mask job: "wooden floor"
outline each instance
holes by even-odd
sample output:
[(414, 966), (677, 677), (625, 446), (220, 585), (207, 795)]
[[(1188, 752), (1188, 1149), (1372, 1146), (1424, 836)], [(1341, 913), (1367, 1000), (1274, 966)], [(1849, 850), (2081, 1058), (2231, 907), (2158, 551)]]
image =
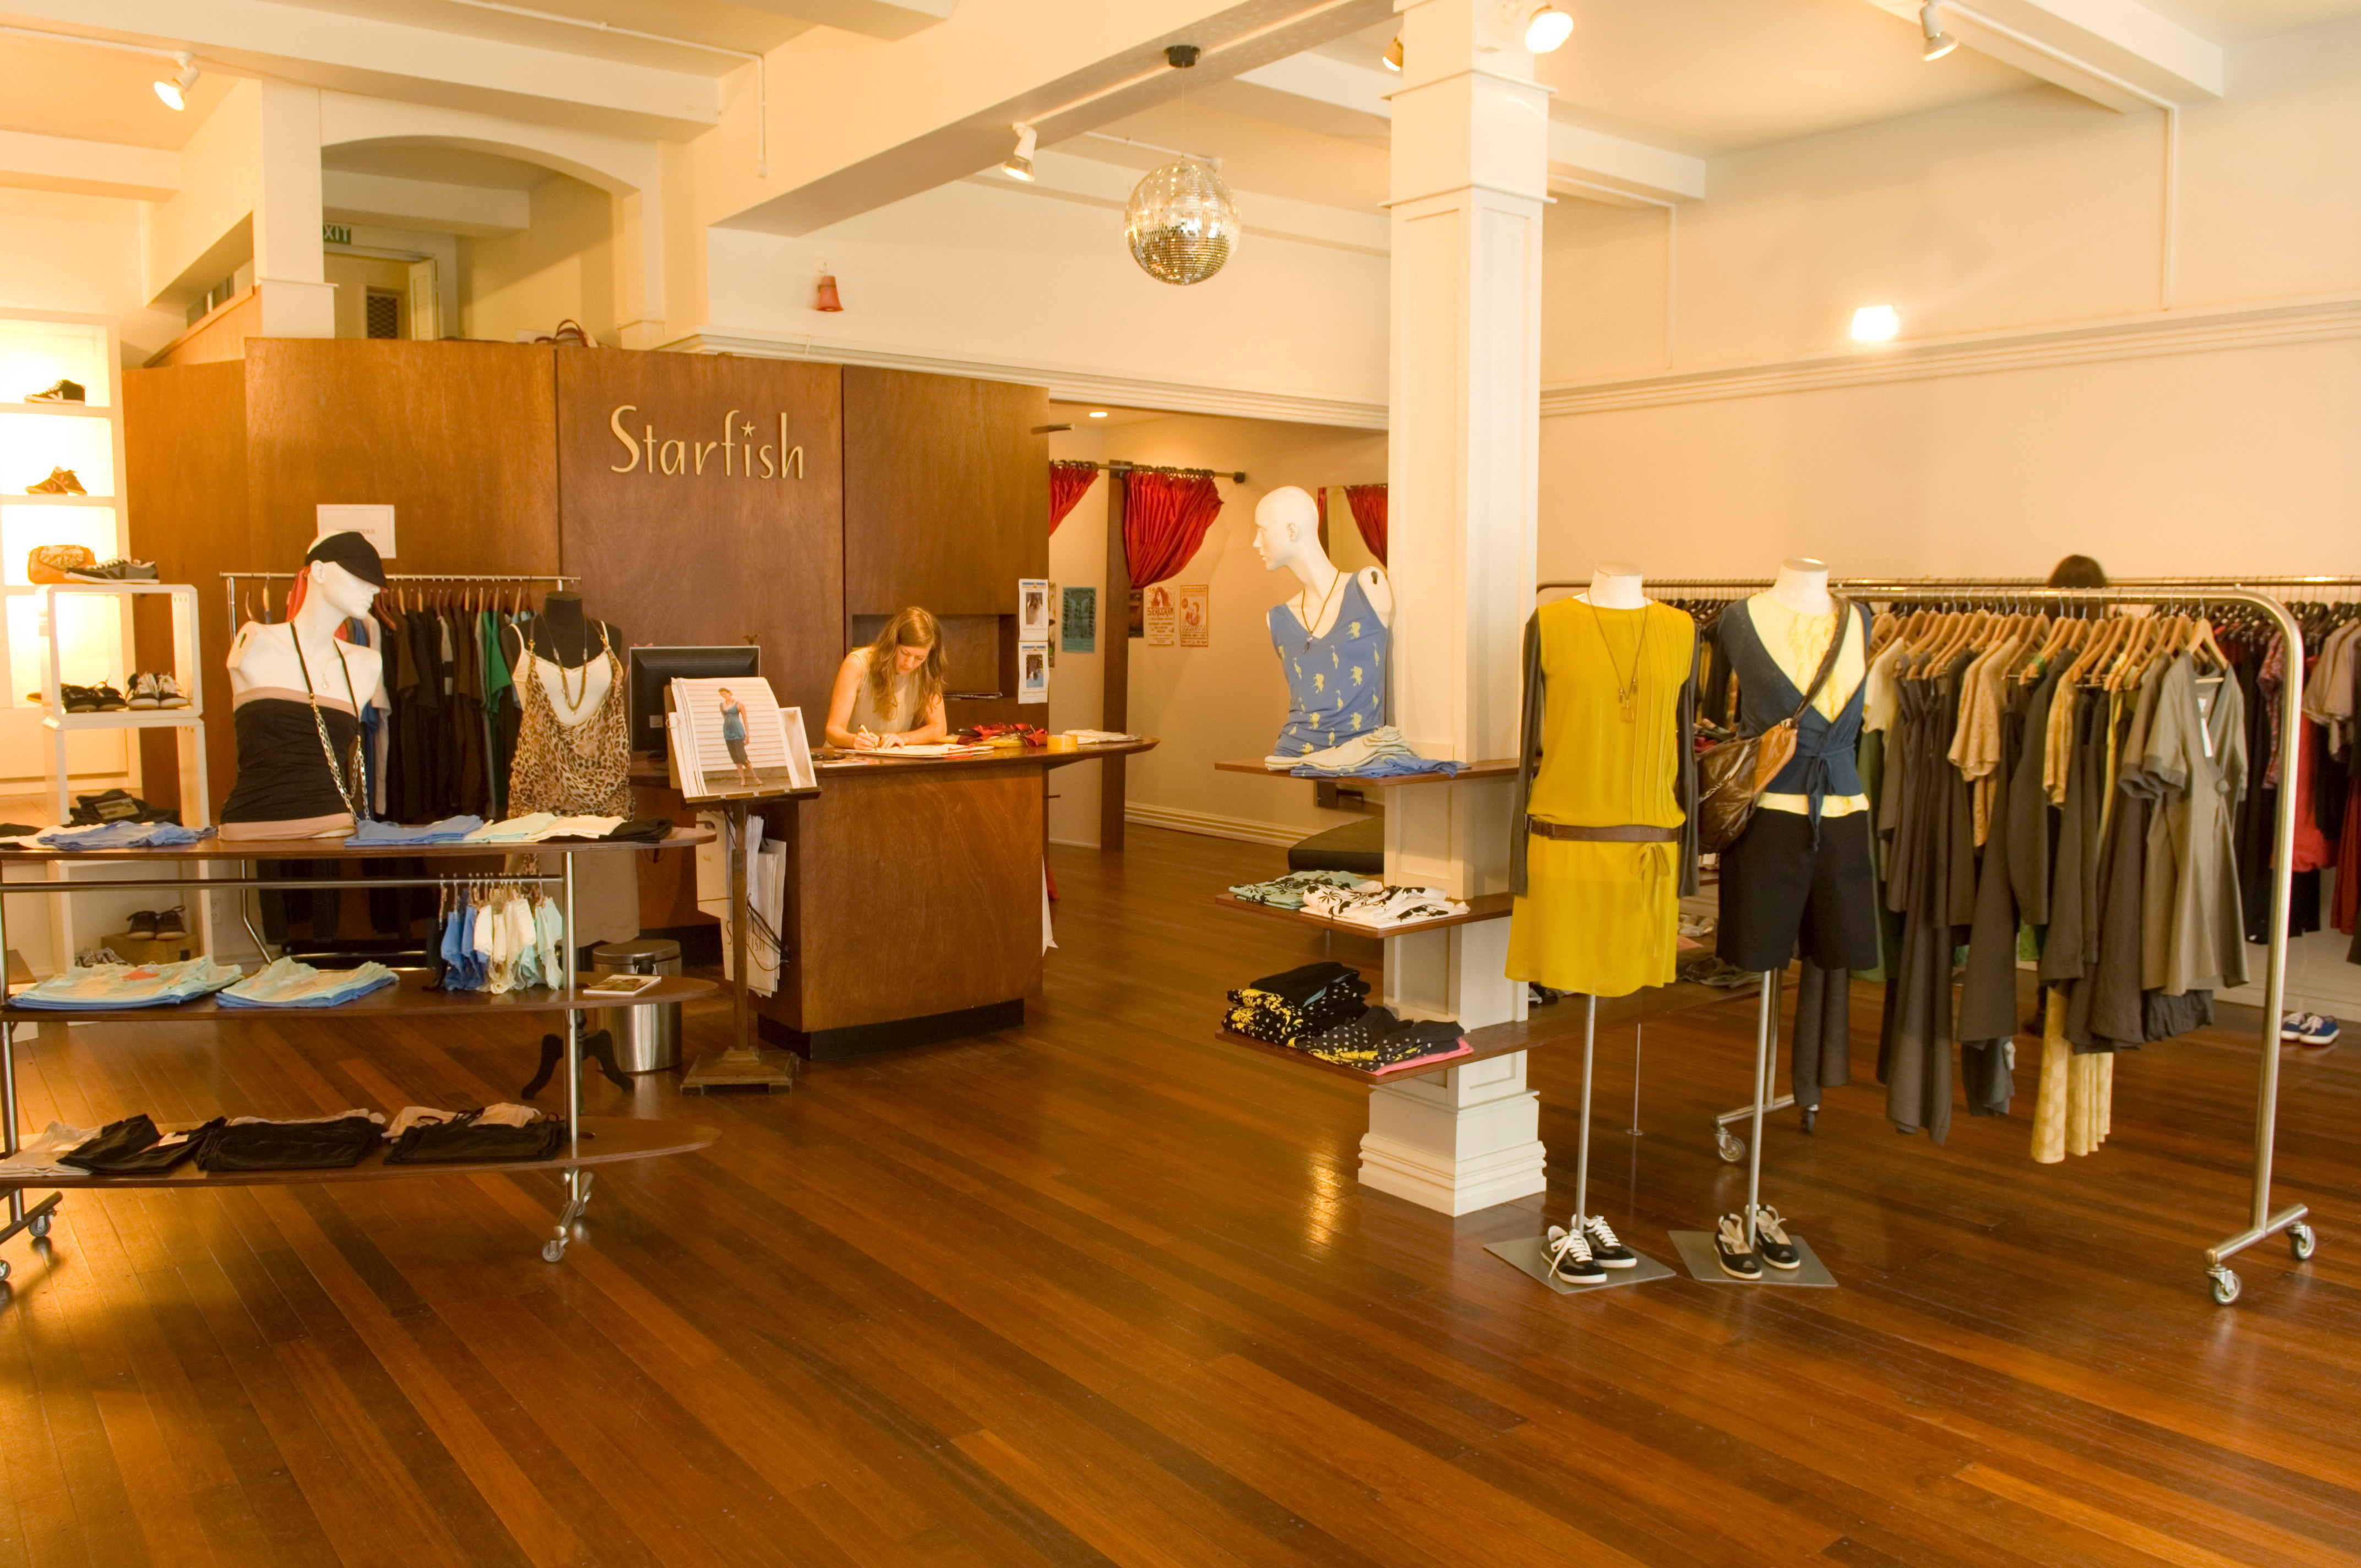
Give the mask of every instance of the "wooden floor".
[[(1279, 868), (1279, 851), (1138, 829), (1127, 857), (1058, 850), (1062, 949), (1021, 1033), (811, 1070), (793, 1097), (679, 1100), (668, 1078), (588, 1091), (588, 1110), (709, 1116), (725, 1135), (704, 1154), (601, 1171), (585, 1240), (556, 1267), (536, 1255), (558, 1189), (544, 1176), (68, 1198), (49, 1248), (6, 1244), (18, 1272), (0, 1312), (0, 1564), (1384, 1564), (2300, 1565), (2361, 1563), (2361, 1227), (2353, 1193), (2361, 1050), (2289, 1068), (2281, 1151), (2284, 1194), (2317, 1206), (2322, 1253), (2300, 1266), (2279, 1242), (2245, 1257), (2246, 1299), (2220, 1309), (2204, 1295), (2199, 1249), (2243, 1223), (2255, 1051), (2225, 1034), (2172, 1043), (2121, 1064), (2113, 1141), (2094, 1157), (2034, 1166), (2026, 1120), (1958, 1120), (1946, 1149), (1892, 1133), (1872, 1082), (1874, 988), (1859, 987), (1860, 1083), (1835, 1091), (1815, 1138), (1779, 1118), (1766, 1190), (1842, 1281), (1835, 1291), (1665, 1282), (1562, 1299), (1482, 1250), (1540, 1228), (1541, 1199), (1454, 1222), (1357, 1187), (1365, 1091), (1212, 1039), (1220, 990), (1320, 953), (1321, 935), (1213, 908), (1212, 886)], [(468, 1021), (51, 1027), (18, 1058), (37, 1120), (467, 1103), (511, 1096), (533, 1066), (535, 1028)], [(1742, 1101), (1752, 1037), (1749, 1003), (1649, 1025), (1635, 1140), (1628, 1027), (1602, 1038), (1594, 1193), (1643, 1249), (1740, 1201), (1744, 1175), (1712, 1154), (1710, 1113)], [(1532, 1058), (1554, 1169), (1550, 1215), (1569, 1202), (1578, 1052)], [(1376, 943), (1338, 937), (1337, 957), (1375, 963)]]

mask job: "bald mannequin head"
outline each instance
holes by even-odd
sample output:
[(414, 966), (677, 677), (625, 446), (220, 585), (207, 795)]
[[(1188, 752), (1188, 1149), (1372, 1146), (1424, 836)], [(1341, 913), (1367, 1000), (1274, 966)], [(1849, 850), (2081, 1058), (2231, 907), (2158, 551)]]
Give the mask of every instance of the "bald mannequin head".
[(1316, 504), (1310, 493), (1300, 488), (1290, 486), (1274, 489), (1263, 496), (1256, 510), (1256, 549), (1268, 569), (1295, 569), (1299, 576), (1309, 576), (1305, 569), (1313, 560), (1326, 566), (1326, 557), (1319, 540), (1319, 517)]

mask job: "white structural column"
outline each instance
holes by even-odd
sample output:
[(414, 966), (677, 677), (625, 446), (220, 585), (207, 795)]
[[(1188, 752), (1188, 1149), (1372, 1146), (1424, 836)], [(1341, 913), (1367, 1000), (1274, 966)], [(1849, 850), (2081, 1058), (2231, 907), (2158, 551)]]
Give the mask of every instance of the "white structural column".
[[(1534, 82), (1517, 19), (1497, 0), (1397, 0), (1405, 54), (1401, 85), (1392, 97), (1390, 572), (1397, 606), (1392, 639), (1394, 719), (1420, 751), (1472, 762), (1514, 755), (1520, 729), (1521, 633), (1534, 594), (1542, 245), (1549, 152), (1547, 91)], [(1374, 1091), (1360, 1170), (1365, 1184), (1455, 1215), (1543, 1190), (1544, 1149), (1538, 1139), (1538, 1104), (1520, 1054)], [(1460, 897), (1505, 889), (1514, 784), (1499, 781), (1388, 791), (1388, 880), (1436, 885)], [(1496, 919), (1388, 942), (1386, 1000), (1411, 1015), (1455, 1017), (1470, 1029), (1524, 1018), (1524, 987), (1504, 977), (1508, 922)]]
[(334, 292), (325, 280), (322, 225), (323, 207), (321, 95), (318, 89), (273, 81), (260, 82), (259, 167), (252, 214), (253, 260), (262, 320), (260, 335), (271, 337), (331, 337), (335, 335)]

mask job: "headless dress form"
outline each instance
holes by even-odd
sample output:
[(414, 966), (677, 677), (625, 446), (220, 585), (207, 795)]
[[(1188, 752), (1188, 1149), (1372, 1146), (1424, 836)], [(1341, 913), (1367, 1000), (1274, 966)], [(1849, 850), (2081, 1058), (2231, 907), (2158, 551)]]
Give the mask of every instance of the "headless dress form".
[[(348, 836), (355, 821), (320, 738), (324, 728), (339, 769), (355, 765), (359, 723), (353, 685), (341, 648), (336, 650), (342, 694), (251, 686), (232, 698), (237, 763), (236, 779), (220, 811), (220, 836), (225, 839), (265, 839)], [(311, 686), (309, 662), (295, 641), (300, 668)], [(361, 786), (357, 773), (345, 780), (345, 787), (357, 795)]]
[[(517, 817), (544, 810), (560, 815), (633, 816), (627, 776), (630, 761), (626, 685), (612, 648), (612, 630), (599, 623), (590, 659), (572, 670), (548, 655), (553, 650), (538, 618), (523, 643), (516, 682), (522, 716), (510, 784), (509, 810)], [(576, 856), (573, 942), (576, 947), (631, 939), (639, 934), (637, 858), (633, 853), (608, 851)]]

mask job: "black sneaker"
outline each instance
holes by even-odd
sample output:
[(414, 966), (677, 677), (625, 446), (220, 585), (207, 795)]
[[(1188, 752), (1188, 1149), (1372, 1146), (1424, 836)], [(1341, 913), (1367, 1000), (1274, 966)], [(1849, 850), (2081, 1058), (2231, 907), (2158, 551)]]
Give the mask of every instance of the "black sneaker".
[(159, 571), (153, 563), (117, 558), (93, 566), (69, 570), (65, 575), (70, 581), (90, 583), (141, 582), (159, 580)]
[(60, 686), (60, 699), (66, 712), (72, 714), (93, 713), (101, 711), (101, 703), (97, 689), (84, 686), (66, 685)]
[(1754, 1281), (1763, 1278), (1761, 1264), (1755, 1253), (1749, 1249), (1746, 1239), (1746, 1228), (1741, 1214), (1724, 1215), (1718, 1221), (1715, 1242), (1718, 1263), (1726, 1276), (1739, 1280)]
[(41, 391), (27, 394), (25, 401), (49, 401), (82, 403), (85, 401), (85, 389), (80, 384), (69, 379), (61, 378)]
[(156, 938), (159, 934), (157, 913), (150, 911), (140, 911), (131, 915), (128, 921), (127, 935), (133, 938), (151, 940)]
[(183, 911), (179, 905), (155, 912), (155, 936), (161, 940), (183, 940), (188, 935)]
[(1792, 1270), (1800, 1267), (1800, 1254), (1784, 1231), (1783, 1220), (1774, 1208), (1761, 1205), (1756, 1212), (1756, 1250), (1763, 1263), (1783, 1270)]
[(1554, 1224), (1548, 1231), (1548, 1247), (1552, 1271), (1558, 1279), (1570, 1284), (1596, 1284), (1606, 1279), (1605, 1269), (1594, 1256), (1579, 1228), (1570, 1232)]
[(1594, 1258), (1606, 1268), (1616, 1269), (1634, 1267), (1638, 1262), (1638, 1255), (1617, 1237), (1610, 1225), (1602, 1217), (1591, 1216), (1582, 1221), (1580, 1226)]
[(96, 702), (95, 711), (106, 712), (127, 711), (129, 704), (123, 695), (110, 685), (103, 685), (88, 689)]

